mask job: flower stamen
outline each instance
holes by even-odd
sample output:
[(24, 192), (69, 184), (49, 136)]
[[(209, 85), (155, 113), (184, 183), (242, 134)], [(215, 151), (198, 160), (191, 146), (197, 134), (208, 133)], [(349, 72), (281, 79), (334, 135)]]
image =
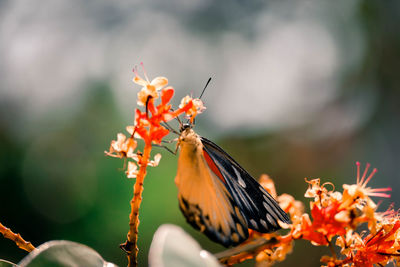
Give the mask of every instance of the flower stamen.
[(378, 169), (374, 168), (370, 175), (368, 177), (365, 181), (363, 185), (364, 186), (368, 185), (367, 184), (374, 175), (376, 174), (377, 170)]
[(363, 175), (360, 181), (362, 187), (363, 183), (364, 185), (364, 180), (368, 171), (368, 170), (370, 166), (369, 162), (368, 164), (367, 162), (366, 167), (364, 171)]
[[(358, 190), (367, 196), (373, 196), (389, 198), (391, 196), (390, 194), (382, 193), (383, 192), (389, 191), (393, 190), (389, 187), (385, 188), (373, 188), (367, 187), (367, 185), (375, 174), (377, 173), (377, 169), (375, 167), (372, 171), (367, 178), (367, 174), (370, 167), (369, 163), (366, 164), (366, 167), (361, 178), (360, 177), (360, 163), (356, 161), (357, 169), (357, 184), (353, 187), (355, 191), (358, 187)], [(350, 188), (350, 186), (346, 185), (343, 186), (346, 188)], [(352, 196), (354, 193), (353, 191)]]
[(147, 82), (149, 82), (150, 84), (149, 78), (148, 78), (146, 70), (142, 61), (140, 64), (142, 68), (145, 79), (146, 77)]

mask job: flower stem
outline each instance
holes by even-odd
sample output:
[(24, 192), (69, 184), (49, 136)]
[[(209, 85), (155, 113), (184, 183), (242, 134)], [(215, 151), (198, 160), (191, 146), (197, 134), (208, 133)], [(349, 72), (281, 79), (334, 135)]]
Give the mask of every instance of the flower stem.
[(138, 251), (139, 251), (137, 244), (138, 237), (139, 215), (139, 210), (142, 199), (143, 186), (143, 182), (146, 175), (147, 164), (149, 161), (151, 149), (152, 148), (151, 143), (146, 142), (145, 145), (143, 154), (139, 163), (140, 164), (140, 168), (136, 178), (136, 181), (134, 187), (134, 193), (133, 197), (131, 201), (131, 212), (129, 217), (130, 221), (129, 223), (130, 227), (129, 231), (127, 235), (127, 242), (120, 246), (126, 251), (128, 259), (128, 267), (136, 267), (138, 263), (137, 260)]
[(4, 225), (0, 223), (0, 232), (4, 237), (9, 239), (15, 242), (16, 245), (20, 248), (29, 252), (33, 251), (35, 248), (29, 241), (25, 241), (21, 236), (20, 234), (16, 234), (12, 232), (9, 228), (5, 227)]
[(337, 257), (334, 247), (332, 243), (332, 241), (330, 241), (327, 239), (329, 246), (329, 248), (331, 252), (334, 259), (335, 261), (337, 258)]

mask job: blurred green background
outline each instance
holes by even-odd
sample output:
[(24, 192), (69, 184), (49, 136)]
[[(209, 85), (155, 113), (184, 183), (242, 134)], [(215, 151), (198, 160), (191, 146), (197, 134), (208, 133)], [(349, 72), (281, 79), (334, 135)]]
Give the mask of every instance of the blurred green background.
[[(150, 77), (166, 76), (176, 90), (175, 105), (183, 95), (192, 93), (197, 97), (210, 75), (213, 80), (203, 98), (207, 109), (197, 120), (197, 132), (214, 140), (255, 176), (266, 172), (275, 179), (278, 193), (287, 192), (304, 201), (305, 177), (333, 181), (339, 190), (342, 184), (355, 182), (355, 162), (370, 163), (380, 171), (369, 185), (376, 187), (393, 187), (393, 197), (381, 204), (382, 210), (393, 201), (396, 209), (400, 207), (400, 186), (398, 170), (400, 143), (399, 133), (400, 127), (400, 1), (367, 1), (187, 1), (181, 0), (121, 1), (72, 1), (50, 0), (40, 1), (0, 0), (0, 221), (37, 245), (49, 240), (64, 239), (80, 242), (97, 250), (106, 260), (122, 266), (126, 265), (125, 256), (118, 246), (126, 237), (133, 181), (124, 178), (123, 161), (103, 156), (111, 140), (128, 125), (132, 123), (138, 87), (131, 82), (133, 65), (144, 62)], [(147, 255), (153, 233), (163, 223), (179, 224), (212, 253), (223, 249), (187, 226), (178, 208), (175, 185), (176, 157), (160, 150), (163, 155), (160, 167), (150, 169), (145, 181), (144, 198), (140, 213), (140, 266), (147, 266)], [(319, 266), (320, 254), (329, 253), (327, 248), (315, 248), (305, 242), (297, 242), (293, 252), (280, 266), (292, 266), (296, 263), (306, 266)], [(17, 263), (26, 253), (20, 250), (9, 240), (0, 238), (0, 257)], [(253, 266), (251, 261), (242, 266)]]

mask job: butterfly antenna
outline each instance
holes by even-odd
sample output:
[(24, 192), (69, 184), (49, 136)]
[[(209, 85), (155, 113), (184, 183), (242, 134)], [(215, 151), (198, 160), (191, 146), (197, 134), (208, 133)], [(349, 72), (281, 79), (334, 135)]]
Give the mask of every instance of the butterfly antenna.
[[(199, 99), (201, 99), (201, 98), (203, 95), (210, 82), (212, 78), (210, 77), (207, 82), (200, 95)], [(195, 120), (193, 120), (193, 126), (195, 124)], [(187, 123), (189, 123), (190, 119), (188, 119)]]
[(204, 93), (212, 78), (210, 77), (207, 82), (203, 90), (202, 91), (201, 95), (200, 95), (199, 99), (201, 99), (201, 98)]

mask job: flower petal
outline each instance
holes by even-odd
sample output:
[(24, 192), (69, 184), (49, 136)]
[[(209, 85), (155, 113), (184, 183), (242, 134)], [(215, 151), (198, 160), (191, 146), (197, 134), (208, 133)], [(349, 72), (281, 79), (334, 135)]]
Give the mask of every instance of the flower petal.
[(161, 95), (161, 97), (162, 105), (166, 105), (171, 99), (172, 98), (174, 93), (174, 89), (172, 87), (168, 87), (168, 88), (163, 89)]
[(161, 155), (162, 154), (158, 153), (154, 156), (154, 160), (149, 162), (148, 165), (154, 167), (158, 166), (159, 163), (161, 159)]
[(127, 126), (126, 128), (127, 132), (131, 133), (130, 134), (131, 136), (134, 132), (135, 126)]
[(148, 82), (137, 75), (133, 78), (133, 82), (144, 87), (149, 84)]
[(168, 84), (168, 79), (164, 77), (158, 77), (154, 78), (151, 82), (150, 85), (154, 86), (156, 90), (160, 90), (161, 89)]
[(128, 167), (126, 172), (127, 178), (136, 178), (136, 177), (138, 173), (137, 169), (137, 165), (133, 162), (129, 161), (128, 163)]

